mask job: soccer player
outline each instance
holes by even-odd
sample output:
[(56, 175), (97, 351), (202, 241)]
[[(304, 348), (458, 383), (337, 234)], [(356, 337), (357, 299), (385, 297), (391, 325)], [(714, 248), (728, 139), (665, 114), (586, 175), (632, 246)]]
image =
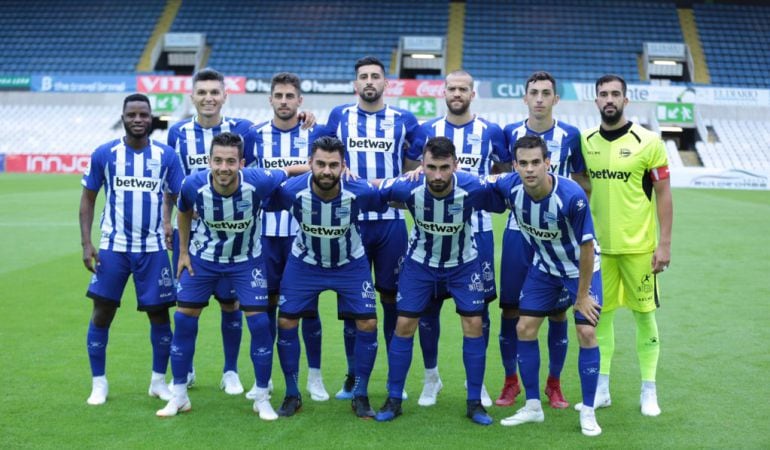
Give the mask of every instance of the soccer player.
[(592, 186), (591, 206), (596, 222), (597, 239), (603, 250), (602, 269), (605, 302), (602, 319), (596, 329), (602, 361), (595, 403), (596, 408), (610, 406), (609, 376), (614, 348), (614, 313), (617, 308), (624, 306), (632, 310), (636, 326), (636, 345), (642, 380), (640, 400), (642, 415), (657, 416), (661, 411), (657, 402), (656, 373), (660, 344), (655, 312), (659, 304), (657, 276), (669, 267), (671, 256), (673, 205), (665, 146), (658, 135), (628, 120), (624, 115), (624, 108), (628, 103), (625, 80), (615, 75), (604, 75), (595, 82), (596, 101), (601, 117), (601, 126), (582, 132), (582, 149)]
[[(457, 152), (458, 168), (478, 176), (487, 176), (492, 171), (496, 173), (511, 172), (511, 156), (505, 144), (502, 130), (498, 125), (478, 117), (469, 108), (475, 96), (473, 77), (467, 72), (459, 69), (446, 76), (444, 89), (447, 112), (445, 116), (423, 123), (420, 128), (420, 138), (407, 152), (407, 158), (410, 163), (409, 169), (416, 165), (421, 156), (424, 139), (437, 136), (448, 137), (454, 144)], [(440, 332), (440, 312), (443, 299), (437, 299), (420, 318), (419, 333), (425, 370), (424, 385), (418, 403), (421, 407), (434, 405), (438, 394), (443, 386), (438, 370), (438, 344)], [(482, 268), (482, 280), (484, 284), (485, 307), (482, 317), (485, 345), (489, 344), (489, 319), (488, 304), (497, 298), (494, 271), (494, 239), (490, 214), (485, 211), (476, 211), (472, 217), (472, 226)], [(481, 399), (484, 407), (492, 406), (492, 402), (482, 382)]]
[[(164, 408), (156, 412), (158, 416), (165, 417), (191, 410), (191, 403), (188, 394), (187, 374), (195, 351), (199, 316), (222, 277), (229, 280), (235, 291), (252, 337), (250, 353), (258, 386), (253, 408), (263, 420), (274, 420), (278, 418), (269, 401), (268, 384), (272, 367), (272, 341), (266, 312), (268, 305), (267, 286), (259, 236), (261, 230), (260, 215), (261, 204), (289, 174), (300, 174), (308, 167), (294, 166), (282, 170), (244, 169), (243, 140), (239, 135), (224, 131), (212, 139), (209, 160), (210, 170), (200, 171), (185, 178), (178, 204), (178, 221), (180, 242), (188, 242), (189, 246), (180, 246), (178, 267), (177, 310), (174, 315), (175, 331), (171, 352), (171, 363), (174, 380), (172, 397)], [(193, 224), (194, 213), (200, 219)]]
[[(249, 120), (223, 117), (222, 111), (227, 99), (223, 74), (213, 69), (207, 68), (196, 72), (192, 79), (191, 101), (196, 110), (196, 115), (175, 124), (169, 130), (167, 140), (169, 146), (174, 147), (185, 170), (185, 176), (209, 169), (209, 151), (213, 137), (223, 132), (232, 132), (245, 137), (252, 124)], [(219, 303), (221, 311), (221, 328), (224, 357), (224, 365), (220, 388), (230, 395), (237, 395), (245, 391), (238, 375), (237, 363), (242, 335), (242, 316), (235, 293), (230, 282), (222, 278), (213, 294)], [(174, 232), (172, 267), (177, 268), (180, 244), (178, 232)], [(194, 369), (191, 365), (188, 375), (190, 386), (195, 381)], [(246, 141), (245, 148), (252, 148), (252, 141)], [(194, 225), (198, 219), (193, 219)]]
[(384, 212), (388, 206), (380, 198), (379, 191), (365, 180), (341, 181), (340, 177), (345, 168), (344, 147), (341, 141), (332, 137), (322, 137), (313, 142), (309, 161), (312, 173), (295, 178), (283, 184), (273, 196), (275, 207), (289, 210), (299, 224), (299, 232), (294, 240), (281, 284), (281, 300), (277, 348), (286, 383), (286, 396), (278, 412), (279, 416), (291, 416), (303, 406), (297, 385), (299, 367), (299, 352), (298, 323), (299, 317), (312, 317), (317, 315), (318, 297), (323, 290), (333, 290), (337, 293), (339, 318), (354, 319), (357, 327), (355, 339), (355, 382), (353, 393), (352, 409), (358, 417), (369, 418), (375, 415), (370, 406), (367, 389), (377, 350), (377, 328), (375, 295), (370, 267), (366, 257), (358, 228), (359, 212), (373, 211)]
[[(404, 148), (415, 140), (419, 125), (414, 115), (405, 110), (386, 105), (382, 97), (387, 84), (384, 67), (381, 61), (375, 57), (367, 56), (355, 62), (355, 78), (354, 85), (359, 98), (357, 104), (347, 104), (336, 107), (331, 111), (326, 127), (326, 133), (340, 139), (346, 147), (346, 165), (351, 172), (367, 180), (395, 177), (400, 174), (405, 163)], [(383, 331), (387, 346), (390, 342), (396, 322), (396, 298), (399, 264), (403, 260), (407, 242), (406, 225), (401, 211), (392, 208), (384, 213), (366, 213), (361, 218), (360, 226), (363, 242), (367, 256), (374, 269), (375, 288), (379, 292), (383, 310)], [(354, 381), (354, 346), (356, 329), (354, 321), (346, 320), (344, 326), (345, 349), (348, 361), (348, 373), (343, 387), (335, 396), (339, 399), (352, 399)]]
[[(152, 372), (149, 395), (168, 400), (171, 394), (165, 381), (172, 335), (168, 310), (175, 303), (173, 277), (165, 247), (171, 236), (171, 212), (183, 178), (182, 169), (172, 149), (158, 142), (150, 140), (152, 117), (149, 99), (141, 94), (131, 94), (124, 99), (121, 117), (126, 134), (124, 138), (108, 142), (92, 152), (90, 164), (82, 179), (83, 188), (79, 216), (84, 266), (93, 273), (86, 296), (93, 300), (93, 309), (87, 336), (87, 347), (92, 375), (92, 391), (86, 402), (91, 405), (105, 404), (108, 394), (108, 384), (105, 373), (109, 329), (121, 301), (122, 294), (129, 276), (133, 275), (137, 295), (138, 309), (147, 313), (150, 323), (150, 339), (153, 351)], [(107, 201), (101, 219), (101, 240), (98, 253), (92, 243), (91, 236), (96, 197), (103, 187)]]
[[(556, 81), (549, 72), (534, 72), (525, 83), (525, 94), (523, 99), (528, 109), (528, 117), (523, 121), (507, 125), (504, 132), (508, 147), (512, 150), (516, 142), (523, 136), (532, 135), (541, 137), (546, 143), (551, 163), (549, 169), (552, 173), (571, 178), (580, 184), (586, 192), (590, 193), (590, 184), (585, 173), (585, 166), (580, 148), (580, 131), (575, 127), (555, 119), (553, 115), (553, 108), (559, 101)], [(500, 282), (501, 329), (499, 339), (501, 356), (505, 373), (505, 379), (501, 393), (495, 403), (499, 406), (512, 406), (520, 390), (516, 369), (517, 340), (516, 329), (519, 318), (519, 297), (526, 274), (535, 253), (523, 236), (515, 218), (515, 214), (511, 213), (504, 231), (500, 273), (506, 274)], [(552, 408), (566, 408), (570, 405), (565, 399), (561, 390), (560, 377), (566, 358), (568, 347), (567, 320), (566, 311), (549, 317), (548, 328), (549, 370), (545, 391)]]
[(481, 319), (484, 307), (484, 284), (482, 280), (482, 269), (475, 244), (471, 218), (476, 211), (490, 208), (487, 202), (492, 200), (491, 189), (481, 178), (463, 171), (457, 172), (458, 163), (453, 142), (445, 137), (434, 137), (425, 143), (421, 165), (423, 172), (416, 181), (404, 177), (386, 180), (381, 184), (382, 199), (404, 204), (412, 215), (415, 223), (399, 280), (398, 301), (398, 322), (388, 353), (389, 370), (388, 375), (389, 397), (375, 417), (379, 422), (392, 420), (401, 414), (403, 386), (411, 363), (414, 337), (420, 316), (436, 293), (447, 291), (454, 297), (463, 330), (463, 359), (466, 371), (467, 389), (467, 415), (475, 424), (490, 425), (492, 420), (481, 403), (480, 397), (485, 367), (486, 352)]
[[(521, 316), (517, 325), (519, 367), (527, 398), (526, 405), (514, 415), (500, 421), (503, 426), (514, 426), (529, 422), (541, 422), (545, 419), (540, 400), (539, 383), (540, 355), (538, 341), (538, 331), (545, 317), (565, 311), (573, 303), (579, 347), (578, 365), (584, 404), (580, 416), (581, 432), (589, 437), (601, 434), (601, 429), (596, 421), (593, 405), (599, 366), (599, 352), (594, 328), (600, 316), (602, 290), (598, 247), (595, 243), (592, 219), (586, 195), (578, 184), (567, 178), (549, 173), (550, 161), (546, 143), (538, 136), (524, 136), (514, 144), (514, 167), (517, 173), (497, 179), (492, 185), (513, 212), (526, 240), (536, 253), (528, 272), (522, 288), (519, 306)], [(569, 293), (566, 299), (561, 292), (566, 288)]]
[[(300, 80), (296, 74), (284, 72), (276, 74), (272, 79), (269, 102), (274, 112), (273, 120), (252, 127), (251, 133), (255, 142), (253, 161), (254, 166), (264, 168), (278, 168), (307, 163), (311, 147), (321, 127), (301, 128), (298, 110), (302, 103)], [(262, 219), (262, 244), (268, 285), (269, 305), (268, 314), (271, 320), (271, 332), (276, 333), (276, 311), (279, 298), (282, 275), (298, 229), (298, 224), (288, 211), (264, 211)], [(317, 314), (313, 317), (302, 317), (302, 332), (309, 367), (307, 385), (312, 401), (325, 401), (330, 398), (324, 386), (321, 371), (321, 343), (322, 331), (320, 318)], [(256, 383), (246, 396), (252, 400), (257, 388)]]

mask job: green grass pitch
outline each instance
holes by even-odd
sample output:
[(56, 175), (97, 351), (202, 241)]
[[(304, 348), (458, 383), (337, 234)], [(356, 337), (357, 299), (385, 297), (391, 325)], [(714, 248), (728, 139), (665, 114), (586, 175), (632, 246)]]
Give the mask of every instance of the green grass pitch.
[[(222, 362), (218, 307), (212, 305), (202, 316), (195, 360), (198, 382), (190, 392), (194, 411), (174, 418), (160, 419), (153, 414), (164, 402), (146, 396), (151, 366), (147, 316), (137, 313), (131, 286), (111, 330), (107, 367), (111, 393), (105, 406), (91, 407), (84, 402), (90, 391), (90, 375), (85, 347), (85, 334), (91, 307), (84, 295), (90, 276), (81, 264), (77, 213), (81, 189), (78, 177), (0, 174), (0, 372), (0, 448), (159, 448), (163, 447), (406, 448), (607, 447), (650, 448), (770, 448), (770, 385), (767, 381), (770, 364), (770, 192), (699, 190), (674, 190), (675, 215), (672, 267), (661, 277), (662, 307), (658, 313), (662, 347), (658, 376), (659, 399), (663, 412), (659, 418), (645, 418), (639, 412), (639, 373), (635, 353), (632, 316), (625, 310), (616, 319), (617, 350), (613, 364), (611, 407), (596, 412), (604, 433), (596, 439), (580, 435), (577, 412), (546, 409), (546, 423), (509, 428), (498, 425), (479, 427), (465, 418), (460, 325), (452, 304), (444, 306), (439, 366), (445, 386), (435, 407), (423, 408), (416, 405), (422, 384), (422, 362), (418, 344), (407, 383), (409, 398), (404, 404), (404, 415), (391, 424), (357, 420), (346, 401), (312, 402), (307, 394), (303, 411), (294, 417), (271, 423), (260, 421), (244, 396), (229, 397), (218, 389)], [(333, 298), (326, 294), (322, 300), (323, 341), (323, 374), (328, 392), (333, 395), (343, 380), (345, 367), (340, 324), (336, 319)], [(498, 306), (493, 304), (492, 338), (487, 355), (486, 385), (493, 397), (499, 393), (502, 377), (497, 336), (499, 329)], [(562, 378), (567, 399), (572, 403), (580, 401), (575, 331), (570, 331), (570, 350)], [(376, 409), (384, 402), (387, 359), (382, 342), (370, 386), (370, 397)], [(247, 390), (255, 379), (248, 356), (248, 333), (245, 329), (239, 369)], [(273, 373), (276, 389), (272, 404), (277, 408), (283, 395), (283, 378), (276, 357)], [(491, 407), (490, 413), (497, 421), (514, 413), (522, 401), (512, 408)], [(498, 231), (504, 222), (502, 215), (495, 221)], [(547, 363), (543, 354), (543, 386)], [(304, 392), (304, 372), (299, 385)]]

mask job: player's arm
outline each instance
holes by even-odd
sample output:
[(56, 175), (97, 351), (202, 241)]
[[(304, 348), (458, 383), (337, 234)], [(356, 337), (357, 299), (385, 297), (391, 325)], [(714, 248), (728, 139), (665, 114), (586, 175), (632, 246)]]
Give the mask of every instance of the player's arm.
[(94, 191), (84, 187), (82, 191), (79, 212), (79, 220), (81, 235), (81, 245), (83, 249), (82, 259), (86, 269), (95, 273), (95, 268), (98, 263), (98, 253), (92, 243), (91, 234), (93, 221), (94, 217), (95, 203), (98, 191)]
[[(659, 242), (653, 254), (652, 263), (652, 271), (656, 274), (664, 271), (670, 263), (671, 257), (671, 249), (673, 218), (673, 202), (670, 181), (666, 167), (666, 176), (653, 182), (653, 187), (655, 192), (657, 215), (659, 226)], [(654, 176), (657, 169), (652, 172)]]
[(579, 312), (593, 325), (597, 324), (601, 307), (590, 294), (590, 287), (594, 271), (594, 243), (592, 239), (580, 245), (579, 274), (578, 287), (574, 309)]
[(508, 173), (512, 171), (512, 163), (508, 162), (494, 162), (491, 168), (490, 173), (494, 175), (495, 174), (499, 174)]
[(282, 169), (288, 177), (292, 177), (300, 175), (305, 173), (310, 170), (310, 166), (307, 164), (296, 164), (298, 165), (293, 165), (286, 167)]
[(178, 195), (170, 193), (164, 193), (163, 198), (163, 206), (162, 217), (165, 240), (167, 249), (171, 249), (173, 241), (173, 227), (171, 221), (174, 205), (176, 204)]
[(186, 211), (179, 210), (177, 217), (179, 237), (179, 256), (176, 277), (179, 278), (183, 270), (186, 268), (191, 277), (195, 275), (191, 265), (189, 250), (190, 235), (193, 212), (193, 207)]
[(404, 160), (402, 173), (405, 173), (410, 172), (418, 168), (420, 168), (421, 164), (420, 161), (412, 159), (408, 157), (407, 156)]
[(590, 179), (585, 171), (580, 172), (572, 172), (570, 175), (571, 179), (579, 184), (586, 194), (586, 196), (590, 199), (591, 188), (592, 190)]

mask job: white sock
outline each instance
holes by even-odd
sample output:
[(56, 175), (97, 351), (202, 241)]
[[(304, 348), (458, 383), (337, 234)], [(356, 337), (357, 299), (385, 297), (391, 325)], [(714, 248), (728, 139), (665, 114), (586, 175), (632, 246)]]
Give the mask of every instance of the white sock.
[(528, 399), (527, 398), (525, 407), (528, 409), (537, 411), (542, 409), (541, 401), (538, 399)]

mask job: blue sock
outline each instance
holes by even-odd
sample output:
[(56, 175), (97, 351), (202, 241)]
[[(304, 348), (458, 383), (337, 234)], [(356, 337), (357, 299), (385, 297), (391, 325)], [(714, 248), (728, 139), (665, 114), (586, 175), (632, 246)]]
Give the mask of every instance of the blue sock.
[(106, 364), (106, 348), (108, 343), (109, 331), (109, 327), (105, 328), (97, 327), (90, 321), (87, 333), (87, 350), (91, 368), (92, 376), (104, 376)]
[(242, 336), (242, 313), (239, 309), (231, 312), (221, 311), (221, 328), (224, 356), (224, 367), (223, 372), (230, 371), (238, 372), (238, 358)]
[(540, 399), (539, 386), (539, 379), (540, 357), (538, 339), (528, 341), (518, 340), (518, 364), (522, 382), (524, 386), (527, 400), (534, 399)]
[(489, 343), (490, 329), (489, 304), (485, 302), (482, 315), (482, 331), (485, 345), (485, 349), (487, 348)]
[(467, 400), (480, 400), (480, 394), (484, 376), (486, 355), (486, 347), (484, 337), (463, 337), (463, 362), (465, 367), (467, 383)]
[(245, 317), (251, 336), (250, 353), (255, 373), (256, 383), (259, 388), (267, 388), (269, 380), (271, 376), (273, 356), (273, 340), (269, 331), (270, 323), (267, 313), (259, 313)]
[(381, 303), (383, 308), (383, 332), (386, 344), (386, 349), (388, 349), (394, 334), (396, 326), (397, 318), (397, 312), (396, 303)]
[(279, 328), (277, 331), (278, 337), (277, 344), (277, 348), (280, 364), (285, 377), (286, 387), (286, 396), (299, 396), (298, 379), (300, 352), (300, 346), (298, 334), (298, 326), (290, 329)]
[(559, 379), (567, 356), (568, 344), (568, 321), (554, 321), (549, 319), (548, 337), (549, 359), (549, 375), (554, 378)]
[(499, 340), (501, 357), (506, 377), (512, 376), (516, 374), (517, 343), (518, 341), (516, 329), (519, 317), (512, 319), (501, 318), (501, 328)]
[(152, 370), (157, 373), (166, 374), (170, 355), (170, 349), (173, 337), (170, 323), (160, 324), (155, 324), (151, 323), (150, 330), (150, 337), (152, 348), (153, 357)]
[(343, 320), (343, 333), (345, 352), (347, 363), (347, 374), (352, 375), (355, 373), (355, 342), (357, 327), (356, 329), (355, 321), (350, 319)]
[(174, 321), (175, 331), (173, 337), (170, 358), (174, 384), (186, 384), (188, 371), (192, 365), (198, 331), (199, 318), (186, 315), (178, 311), (174, 313)]
[(413, 337), (406, 338), (393, 335), (390, 348), (388, 352), (388, 360), (389, 366), (388, 377), (389, 397), (401, 399), (405, 382), (411, 363), (413, 351)]
[(353, 391), (355, 396), (368, 396), (368, 386), (369, 380), (375, 361), (378, 347), (377, 338), (377, 332), (376, 329), (372, 332), (357, 330), (355, 346), (356, 374), (356, 379)]
[(441, 302), (431, 301), (428, 308), (419, 319), (419, 341), (423, 356), (424, 366), (427, 369), (437, 368), (438, 349), (440, 334), (440, 314)]
[(590, 348), (580, 348), (579, 352), (578, 361), (579, 376), (581, 381), (581, 390), (584, 404), (590, 407), (594, 407), (594, 400), (597, 386), (600, 361), (600, 355), (598, 347)]
[(302, 334), (309, 368), (320, 369), (321, 365), (322, 333), (322, 327), (320, 317), (308, 318), (302, 318)]
[(274, 345), (276, 341), (277, 331), (277, 306), (269, 305), (266, 313), (269, 321), (269, 330), (272, 341)]

